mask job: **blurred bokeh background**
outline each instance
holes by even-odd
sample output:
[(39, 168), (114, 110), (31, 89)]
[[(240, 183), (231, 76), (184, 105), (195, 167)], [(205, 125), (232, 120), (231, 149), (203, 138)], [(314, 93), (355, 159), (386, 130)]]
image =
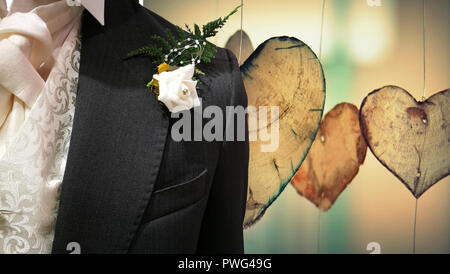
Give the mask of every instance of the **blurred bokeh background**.
[[(382, 253), (412, 253), (415, 199), (407, 189), (386, 169), (376, 159), (368, 149), (366, 160), (359, 173), (328, 212), (319, 214), (318, 209), (310, 202), (299, 195), (290, 184), (267, 211), (264, 217), (252, 227), (245, 230), (245, 252), (251, 253), (370, 253), (366, 249), (368, 242), (379, 242)], [(380, 0), (381, 6), (369, 6), (369, 2), (379, 2), (375, 0), (326, 0), (324, 15), (323, 42), (321, 61), (325, 72), (327, 88), (326, 112), (341, 102), (350, 102), (359, 107), (364, 97), (370, 92), (385, 85), (397, 85), (409, 91), (417, 100), (421, 99), (423, 91), (423, 67), (422, 0)], [(271, 37), (284, 35), (293, 36), (305, 42), (318, 54), (319, 50), (321, 30), (322, 0), (244, 0), (243, 27), (255, 47)], [(425, 0), (426, 37), (426, 97), (450, 87), (450, 30), (449, 26), (450, 0)], [(450, 178), (447, 177), (428, 190), (418, 201), (416, 246), (416, 253), (450, 253)], [(240, 4), (241, 0), (144, 0), (145, 6), (175, 24), (182, 26), (194, 23), (203, 24), (226, 14)], [(240, 29), (241, 17), (237, 13), (211, 42), (223, 47), (231, 35)]]

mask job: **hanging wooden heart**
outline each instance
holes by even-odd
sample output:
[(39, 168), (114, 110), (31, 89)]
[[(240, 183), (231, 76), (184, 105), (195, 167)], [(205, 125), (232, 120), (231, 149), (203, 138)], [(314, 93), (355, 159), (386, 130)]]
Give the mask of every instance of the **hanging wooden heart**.
[(418, 102), (404, 89), (394, 86), (386, 86), (369, 94), (362, 103), (360, 110), (360, 126), (364, 137), (369, 147), (378, 160), (397, 177), (411, 192), (417, 199), (428, 189), (450, 173), (450, 90), (442, 91), (432, 96), (423, 102)]
[[(244, 225), (249, 226), (262, 217), (265, 211), (281, 193), (297, 171), (306, 156), (317, 133), (322, 116), (325, 97), (325, 80), (320, 62), (312, 50), (304, 43), (296, 38), (288, 37), (276, 37), (268, 40), (259, 46), (240, 68), (248, 96), (250, 106), (254, 107), (256, 111), (249, 111), (249, 126), (250, 138), (255, 135), (256, 139), (250, 142), (249, 183), (246, 212)], [(274, 138), (268, 141), (261, 138), (264, 133), (272, 134)], [(264, 118), (260, 107), (267, 107), (267, 123)], [(278, 107), (278, 116), (273, 116), (272, 106)], [(250, 121), (256, 116), (257, 123), (252, 127)], [(272, 143), (274, 150), (266, 147), (268, 142)]]
[[(230, 37), (227, 42), (225, 46), (225, 47), (233, 52), (238, 59), (240, 56), (240, 60), (239, 65), (243, 64), (245, 60), (247, 60), (249, 56), (253, 53), (254, 49), (253, 45), (248, 34), (244, 31), (242, 31), (242, 35), (240, 30), (239, 30)], [(242, 36), (242, 41), (241, 39)]]
[(352, 104), (346, 103), (341, 103), (336, 106), (329, 112), (325, 116), (322, 122), (317, 136), (306, 158), (301, 167), (291, 182), (300, 195), (304, 196), (316, 205), (321, 211), (326, 211), (331, 207), (342, 192), (358, 173), (360, 165), (362, 165), (366, 157), (367, 146), (362, 136), (359, 125), (359, 111), (357, 107)]

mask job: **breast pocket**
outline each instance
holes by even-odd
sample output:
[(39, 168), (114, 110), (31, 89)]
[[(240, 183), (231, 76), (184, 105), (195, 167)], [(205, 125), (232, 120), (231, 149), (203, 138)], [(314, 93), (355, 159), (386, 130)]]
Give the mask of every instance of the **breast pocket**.
[(144, 223), (177, 211), (195, 203), (203, 197), (206, 191), (207, 179), (207, 168), (200, 173), (200, 174), (185, 182), (160, 189), (153, 192), (147, 209), (142, 221)]

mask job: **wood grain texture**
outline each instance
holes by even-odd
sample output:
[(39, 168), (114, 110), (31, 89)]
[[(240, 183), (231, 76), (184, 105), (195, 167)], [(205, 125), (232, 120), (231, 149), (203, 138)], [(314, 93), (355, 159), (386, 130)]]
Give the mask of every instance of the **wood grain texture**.
[[(297, 171), (305, 158), (317, 133), (322, 116), (325, 99), (325, 80), (321, 65), (315, 54), (308, 46), (298, 39), (290, 37), (276, 37), (268, 40), (259, 46), (241, 67), (244, 82), (249, 100), (249, 106), (262, 107), (279, 106), (279, 115), (278, 119), (272, 119), (270, 110), (267, 115), (269, 121), (268, 126), (258, 120), (258, 126), (250, 129), (250, 133), (260, 133), (266, 129), (270, 134), (270, 126), (279, 126), (278, 147), (274, 152), (261, 152), (261, 146), (268, 143), (259, 139), (250, 142), (249, 183), (247, 206), (244, 224), (247, 228), (262, 217), (265, 211), (281, 193)], [(253, 114), (249, 113), (249, 121)]]
[(363, 135), (369, 147), (378, 160), (396, 176), (410, 191), (417, 199), (427, 190), (450, 173), (450, 90), (444, 90), (432, 96), (423, 102), (418, 102), (404, 89), (394, 86), (386, 86), (369, 94), (362, 103), (360, 113), (360, 124)]
[(306, 159), (299, 170), (291, 181), (292, 184), (299, 194), (310, 200), (322, 211), (326, 211), (331, 207), (342, 192), (358, 173), (360, 165), (364, 164), (367, 148), (367, 146), (362, 136), (359, 125), (359, 111), (357, 107), (352, 104), (346, 103), (341, 103), (336, 106), (329, 112), (325, 116), (321, 124), (319, 131)]

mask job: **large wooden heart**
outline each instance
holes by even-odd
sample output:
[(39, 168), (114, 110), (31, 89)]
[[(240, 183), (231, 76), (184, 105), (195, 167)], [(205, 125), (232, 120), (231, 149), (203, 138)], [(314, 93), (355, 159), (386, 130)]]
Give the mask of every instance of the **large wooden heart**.
[(360, 110), (360, 126), (364, 137), (369, 147), (378, 160), (397, 177), (411, 192), (417, 199), (428, 189), (450, 173), (450, 90), (441, 91), (423, 102), (418, 102), (404, 89), (394, 86), (386, 86), (369, 94), (362, 103)]
[[(281, 193), (297, 171), (306, 156), (317, 133), (322, 116), (325, 98), (325, 80), (321, 65), (313, 51), (304, 43), (296, 38), (286, 37), (276, 37), (266, 41), (257, 48), (241, 67), (241, 71), (248, 96), (250, 106), (256, 107), (256, 111), (249, 111), (249, 123), (256, 116), (257, 124), (253, 127), (249, 124), (250, 136), (257, 135), (256, 140), (250, 141), (249, 184), (246, 212), (244, 226), (249, 226), (262, 217), (265, 211)], [(279, 131), (275, 136), (277, 147), (272, 152), (262, 148), (271, 142), (261, 138), (262, 132), (275, 133), (278, 125)], [(268, 107), (267, 116), (267, 123), (263, 123), (259, 107)], [(279, 106), (278, 116), (272, 117), (271, 106)]]
[(317, 136), (306, 159), (299, 170), (294, 177), (291, 182), (298, 192), (316, 205), (321, 211), (326, 211), (331, 207), (342, 192), (358, 173), (360, 165), (364, 162), (367, 150), (367, 146), (361, 134), (359, 123), (359, 111), (357, 107), (352, 104), (346, 103), (341, 103), (336, 106), (329, 112), (325, 116), (322, 122)]

